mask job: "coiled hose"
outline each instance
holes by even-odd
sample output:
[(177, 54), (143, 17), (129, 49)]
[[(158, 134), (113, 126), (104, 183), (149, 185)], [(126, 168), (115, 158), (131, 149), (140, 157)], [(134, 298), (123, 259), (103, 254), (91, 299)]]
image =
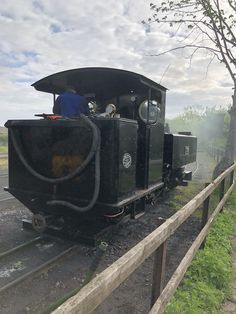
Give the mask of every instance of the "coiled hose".
[(88, 165), (91, 161), (95, 154), (95, 186), (93, 196), (91, 200), (87, 206), (80, 207), (69, 202), (60, 200), (54, 200), (46, 202), (49, 205), (60, 205), (65, 206), (69, 208), (78, 212), (84, 212), (90, 210), (94, 205), (98, 197), (100, 186), (100, 146), (101, 142), (100, 131), (94, 123), (88, 118), (85, 115), (81, 114), (81, 118), (91, 127), (93, 135), (92, 138), (93, 138), (91, 147), (90, 151), (88, 155), (82, 164), (73, 172), (63, 177), (57, 178), (50, 178), (42, 175), (35, 171), (29, 164), (23, 155), (19, 146), (16, 138), (14, 133), (12, 129), (10, 129), (10, 132), (13, 145), (17, 153), (19, 158), (28, 171), (35, 177), (40, 180), (54, 184), (60, 183), (72, 179), (82, 173), (82, 172)]
[(99, 141), (98, 148), (95, 155), (95, 186), (93, 196), (91, 200), (87, 206), (81, 207), (73, 204), (67, 201), (57, 200), (48, 201), (47, 204), (48, 205), (56, 205), (65, 206), (75, 211), (80, 212), (85, 212), (90, 210), (94, 205), (98, 197), (99, 192), (100, 188), (100, 138), (99, 136)]

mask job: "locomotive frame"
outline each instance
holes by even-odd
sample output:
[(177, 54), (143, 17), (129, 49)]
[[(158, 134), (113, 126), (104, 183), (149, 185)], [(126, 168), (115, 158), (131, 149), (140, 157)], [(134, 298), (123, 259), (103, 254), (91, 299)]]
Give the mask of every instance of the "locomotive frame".
[[(165, 134), (164, 130), (165, 116), (166, 88), (139, 74), (123, 70), (104, 68), (81, 68), (62, 72), (51, 75), (31, 85), (37, 90), (53, 94), (54, 103), (57, 94), (61, 94), (68, 86), (72, 86), (78, 93), (86, 96), (91, 104), (95, 105), (94, 112), (88, 117), (84, 116), (72, 119), (61, 117), (52, 121), (46, 114), (46, 119), (32, 120), (9, 120), (5, 125), (9, 131), (9, 188), (4, 188), (25, 205), (34, 214), (33, 221), (34, 228), (41, 231), (49, 223), (62, 220), (67, 224), (78, 222), (96, 223), (105, 219), (116, 222), (127, 214), (134, 218), (145, 212), (146, 204), (153, 202), (155, 195), (165, 188), (173, 187), (179, 184), (186, 184), (186, 180), (191, 180), (191, 172), (184, 171), (184, 166), (196, 160), (197, 139), (193, 136), (184, 134)], [(108, 104), (112, 104), (112, 108), (116, 108), (116, 113), (104, 113)]]

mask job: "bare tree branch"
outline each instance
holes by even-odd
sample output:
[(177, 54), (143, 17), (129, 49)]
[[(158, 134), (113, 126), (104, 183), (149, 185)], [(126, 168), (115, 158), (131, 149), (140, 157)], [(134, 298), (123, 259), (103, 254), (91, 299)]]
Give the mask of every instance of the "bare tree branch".
[(152, 19), (159, 23), (169, 23), (170, 26), (179, 25), (178, 30), (188, 31), (183, 40), (186, 44), (155, 54), (149, 56), (160, 56), (167, 53), (183, 49), (190, 49), (191, 53), (188, 57), (191, 65), (193, 59), (196, 53), (202, 49), (212, 54), (212, 57), (207, 66), (206, 73), (207, 74), (210, 66), (215, 58), (224, 64), (229, 74), (233, 81), (234, 89), (233, 103), (230, 112), (231, 117), (230, 122), (229, 134), (225, 151), (225, 155), (219, 165), (219, 169), (225, 169), (233, 162), (236, 145), (236, 61), (236, 36), (235, 32), (236, 24), (236, 0), (225, 0), (223, 5), (228, 5), (225, 9), (220, 0), (165, 0), (158, 6), (152, 5), (152, 9), (156, 11)]
[(159, 83), (160, 85), (162, 81), (170, 66), (170, 63), (166, 68), (162, 75), (162, 76)]
[(233, 6), (232, 0), (228, 0), (228, 2), (231, 8), (235, 11), (236, 11), (236, 4), (234, 0), (234, 4)]
[[(224, 63), (225, 63), (227, 70), (228, 70), (231, 77), (234, 82), (236, 81), (235, 75), (234, 74), (231, 68), (226, 56), (227, 56), (227, 51), (225, 52), (221, 44), (221, 40), (220, 40), (218, 32), (218, 28), (215, 21), (213, 17), (213, 15), (209, 14), (209, 17), (211, 21), (213, 26), (213, 30), (215, 34), (217, 45), (221, 54)], [(202, 3), (203, 7), (205, 10), (209, 10), (208, 3), (203, 0)]]
[(206, 49), (210, 51), (215, 53), (219, 53), (220, 51), (221, 50), (217, 50), (213, 48), (206, 46), (200, 46), (188, 44), (185, 45), (173, 48), (170, 49), (157, 54), (149, 54), (146, 56), (161, 56), (166, 54), (167, 53), (174, 51), (183, 49), (188, 48), (193, 48)]
[(206, 71), (206, 77), (207, 77), (209, 69), (209, 68), (211, 64), (215, 58), (216, 56), (218, 59), (218, 55), (217, 54), (213, 54), (213, 56), (209, 63), (208, 63)]

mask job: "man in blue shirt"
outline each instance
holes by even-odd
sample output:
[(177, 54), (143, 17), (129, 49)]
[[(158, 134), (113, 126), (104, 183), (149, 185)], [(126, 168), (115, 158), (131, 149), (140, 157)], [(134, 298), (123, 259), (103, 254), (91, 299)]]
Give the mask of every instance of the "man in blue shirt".
[(78, 94), (76, 92), (73, 88), (68, 88), (65, 92), (58, 96), (58, 97), (55, 102), (53, 109), (53, 113), (56, 114), (67, 117), (77, 117), (81, 115), (79, 114), (89, 114), (89, 110), (88, 103), (85, 97)]

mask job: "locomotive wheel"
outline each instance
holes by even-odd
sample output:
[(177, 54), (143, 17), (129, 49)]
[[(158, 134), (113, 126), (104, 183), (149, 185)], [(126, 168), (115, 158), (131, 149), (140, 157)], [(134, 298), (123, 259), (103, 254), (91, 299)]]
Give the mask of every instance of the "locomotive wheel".
[(32, 218), (32, 225), (35, 231), (40, 232), (40, 233), (44, 231), (45, 231), (45, 230), (47, 226), (46, 217), (40, 214), (34, 214)]

